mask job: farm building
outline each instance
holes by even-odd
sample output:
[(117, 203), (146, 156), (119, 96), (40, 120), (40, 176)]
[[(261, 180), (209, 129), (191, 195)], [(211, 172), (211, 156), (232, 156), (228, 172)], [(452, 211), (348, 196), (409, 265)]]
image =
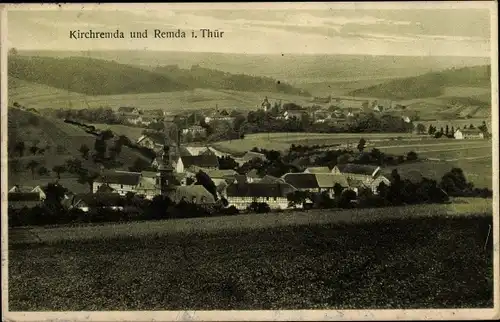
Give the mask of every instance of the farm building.
[(477, 129), (457, 129), (454, 134), (454, 138), (457, 139), (484, 139), (484, 134), (481, 130)]
[(151, 149), (155, 149), (158, 144), (159, 144), (153, 137), (146, 135), (142, 135), (137, 141), (136, 143), (141, 146)]
[(212, 154), (200, 154), (202, 155), (191, 156), (193, 155), (185, 156), (180, 156), (175, 163), (175, 169), (177, 173), (183, 173), (191, 167), (194, 166), (205, 169), (211, 169), (216, 170), (219, 166), (219, 164), (217, 156)]
[(332, 173), (337, 174), (343, 174), (348, 180), (350, 187), (361, 189), (359, 188), (370, 188), (374, 194), (378, 194), (378, 187), (381, 182), (383, 182), (387, 185), (390, 185), (392, 183), (386, 177), (381, 174), (381, 168), (376, 166), (362, 165), (349, 163), (347, 164), (337, 165), (332, 169)]
[(210, 204), (214, 204), (215, 202), (214, 196), (209, 192), (201, 185), (197, 185), (193, 184), (188, 186), (178, 186), (174, 189), (168, 193), (168, 196), (173, 202), (178, 203), (182, 201), (185, 202), (205, 205)]
[(124, 197), (117, 193), (101, 193), (97, 194), (93, 193), (87, 193), (83, 194), (79, 194), (75, 195), (72, 199), (69, 207), (70, 209), (75, 208), (79, 209), (85, 212), (87, 212), (92, 209), (101, 209), (105, 208), (108, 209), (119, 210), (123, 209), (124, 203)]
[(295, 190), (293, 187), (285, 183), (234, 183), (226, 187), (226, 198), (228, 202), (228, 206), (233, 206), (240, 210), (245, 210), (254, 202), (263, 203), (267, 203), (271, 209), (284, 209), (288, 208), (288, 202), (287, 195)]
[(327, 167), (309, 167), (304, 170), (303, 173), (331, 173), (331, 170)]
[(292, 186), (296, 189), (300, 191), (320, 192), (320, 188), (317, 181), (315, 174), (309, 173), (287, 173), (281, 177), (284, 181)]
[(123, 115), (137, 115), (141, 114), (141, 111), (137, 108), (133, 107), (129, 107), (123, 106), (118, 108), (118, 112), (122, 114)]
[(44, 200), (46, 197), (46, 195), (42, 188), (40, 186), (32, 187), (23, 186), (15, 185), (9, 191), (9, 193), (15, 193), (13, 192), (20, 193), (38, 193), (39, 197), (39, 200)]
[(37, 192), (9, 192), (7, 197), (8, 207), (14, 209), (31, 208), (38, 206), (42, 204), (42, 200), (40, 198), (40, 194)]
[(107, 172), (102, 174), (94, 181), (93, 186), (93, 193), (96, 193), (101, 186), (105, 184), (114, 190), (118, 194), (124, 196), (129, 192), (136, 193), (136, 188), (140, 181), (141, 173), (120, 171), (116, 171), (114, 172)]
[(335, 194), (334, 188), (338, 183), (343, 190), (349, 188), (350, 186), (345, 176), (341, 175), (337, 175), (328, 173), (316, 173), (315, 176), (320, 192), (327, 192), (330, 198), (334, 198)]

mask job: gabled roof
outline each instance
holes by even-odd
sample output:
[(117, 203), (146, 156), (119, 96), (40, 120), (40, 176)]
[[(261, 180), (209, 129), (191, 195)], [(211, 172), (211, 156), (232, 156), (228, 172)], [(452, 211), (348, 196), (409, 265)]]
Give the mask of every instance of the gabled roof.
[(282, 177), (285, 181), (287, 183), (298, 189), (310, 189), (319, 188), (318, 182), (317, 182), (315, 174), (305, 173), (288, 173), (282, 176)]
[(204, 199), (203, 203), (215, 203), (215, 200), (212, 194), (205, 189), (202, 185), (197, 185), (193, 185), (185, 186), (177, 186), (173, 190), (169, 192), (168, 196), (172, 201), (177, 203), (184, 199), (184, 200), (188, 202), (192, 202), (194, 196), (197, 203), (202, 203), (202, 199)]
[(40, 201), (40, 194), (37, 192), (9, 192), (8, 195), (8, 203), (13, 202), (28, 202), (26, 201), (36, 202)]
[(295, 189), (290, 185), (286, 183), (260, 183), (238, 183), (232, 184), (227, 187), (226, 192), (228, 197), (286, 197), (288, 193), (295, 191)]
[(331, 170), (327, 167), (309, 167), (304, 170), (304, 173), (331, 173)]
[(209, 149), (207, 148), (209, 147), (201, 146), (188, 146), (184, 148), (191, 154), (189, 155), (199, 155), (203, 152)]
[(194, 156), (192, 155), (186, 156), (182, 156), (181, 159), (185, 168), (187, 168), (191, 166), (196, 166), (204, 168), (209, 168), (213, 167), (218, 168), (219, 164), (217, 156), (213, 155), (208, 155), (202, 154), (204, 155), (198, 155)]
[(316, 179), (320, 188), (330, 188), (334, 187), (336, 183), (340, 184), (343, 187), (349, 187), (349, 184), (346, 177), (343, 175), (330, 174), (326, 174), (320, 173), (322, 174), (315, 174)]
[(358, 164), (348, 163), (346, 164), (341, 164), (337, 165), (337, 167), (341, 173), (350, 173), (354, 174), (367, 175), (371, 176), (379, 167), (370, 165), (364, 165)]
[(23, 192), (27, 193), (30, 192), (34, 192), (39, 193), (35, 190), (43, 191), (43, 189), (39, 186), (31, 187), (33, 186), (23, 186), (15, 185), (8, 191), (11, 192)]
[(125, 185), (134, 186), (138, 184), (142, 173), (132, 172), (120, 172), (116, 171), (114, 172), (109, 172), (103, 173), (100, 177), (96, 179), (96, 182), (99, 182), (111, 184), (121, 184)]

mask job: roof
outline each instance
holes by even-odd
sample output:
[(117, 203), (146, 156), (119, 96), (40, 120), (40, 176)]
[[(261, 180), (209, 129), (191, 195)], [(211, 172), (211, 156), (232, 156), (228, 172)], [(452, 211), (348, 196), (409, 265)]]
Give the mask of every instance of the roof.
[(123, 107), (119, 107), (118, 111), (123, 112), (129, 113), (134, 111), (137, 108), (133, 107), (129, 107), (121, 106)]
[(265, 175), (260, 181), (260, 183), (268, 183), (285, 182), (280, 178), (269, 175)]
[(40, 194), (37, 192), (9, 192), (8, 195), (8, 203), (13, 202), (24, 202), (28, 201), (39, 202), (40, 200)]
[(360, 188), (362, 188), (367, 187), (363, 180), (355, 179), (351, 178), (347, 178), (347, 181), (349, 185), (349, 187)]
[(305, 173), (288, 173), (282, 176), (282, 177), (285, 181), (287, 183), (298, 189), (304, 189), (319, 188), (318, 182), (317, 182), (315, 174)]
[(477, 129), (457, 129), (457, 131), (459, 131), (463, 133), (464, 134), (481, 134), (482, 132), (481, 130)]
[(114, 192), (114, 189), (112, 188), (107, 184), (105, 184), (101, 185), (97, 190), (96, 193), (110, 193)]
[(224, 178), (230, 176), (232, 177), (238, 174), (235, 170), (228, 169), (220, 170), (218, 169), (212, 170), (209, 169), (205, 171), (211, 178)]
[(199, 147), (197, 146), (188, 146), (184, 148), (191, 154), (189, 155), (198, 155), (207, 150), (208, 150), (208, 148), (204, 146)]
[(204, 154), (202, 155), (194, 155), (196, 156), (190, 155), (182, 156), (181, 159), (183, 164), (185, 168), (187, 168), (191, 166), (196, 166), (204, 168), (209, 168), (213, 167), (218, 168), (219, 164), (217, 156), (213, 155), (208, 155)]
[(129, 185), (134, 186), (138, 184), (142, 173), (132, 172), (124, 172), (126, 171), (121, 172), (115, 171), (117, 172), (110, 172), (104, 173), (97, 179), (94, 181), (103, 183), (114, 184), (118, 184)]
[(349, 184), (346, 177), (342, 175), (330, 174), (315, 174), (316, 179), (319, 187), (322, 188), (327, 188), (334, 187), (336, 183), (340, 184), (343, 187), (349, 187)]
[(158, 175), (158, 173), (153, 171), (142, 171), (141, 174), (142, 177), (151, 178), (156, 178)]
[(124, 198), (117, 193), (100, 193), (96, 194), (90, 193), (86, 193), (84, 194), (78, 194), (73, 197), (73, 206), (77, 207), (77, 206), (100, 207), (106, 207), (119, 206), (123, 203)]
[(292, 193), (295, 189), (290, 185), (286, 183), (260, 183), (238, 183), (232, 184), (227, 187), (226, 192), (228, 197), (286, 197), (288, 193)]
[(337, 165), (337, 167), (341, 173), (349, 173), (356, 174), (369, 175), (371, 176), (378, 167), (376, 166), (358, 164), (348, 163), (346, 164), (341, 164)]
[(263, 160), (265, 160), (267, 159), (265, 155), (264, 154), (252, 151), (247, 151), (243, 156), (241, 159), (248, 161), (249, 161), (256, 158)]
[(253, 169), (249, 171), (246, 176), (252, 178), (260, 178), (262, 177), (258, 175), (258, 171), (257, 169)]
[(190, 202), (196, 197), (196, 202), (200, 204), (203, 197), (205, 203), (215, 203), (215, 200), (212, 194), (205, 189), (202, 185), (197, 185), (193, 184), (188, 186), (178, 186), (169, 193), (169, 197), (172, 201), (177, 203), (184, 199), (185, 201)]
[(304, 170), (304, 173), (331, 173), (331, 170), (327, 167), (309, 167)]

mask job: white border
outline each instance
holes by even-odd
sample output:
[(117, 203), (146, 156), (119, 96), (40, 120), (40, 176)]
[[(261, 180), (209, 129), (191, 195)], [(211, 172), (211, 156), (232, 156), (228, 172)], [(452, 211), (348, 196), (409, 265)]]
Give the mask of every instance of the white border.
[[(499, 250), (498, 246), (499, 232), (498, 208), (499, 204), (499, 168), (499, 148), (498, 125), (499, 120), (498, 99), (498, 30), (497, 1), (447, 1), (445, 2), (424, 2), (336, 3), (252, 3), (251, 8), (256, 9), (276, 10), (283, 9), (362, 9), (409, 9), (424, 8), (428, 9), (479, 8), (489, 8), (491, 12), (491, 55), (492, 77), (492, 103), (493, 185), (494, 195), (493, 199), (494, 281), (494, 308), (490, 309), (386, 310), (307, 310), (265, 311), (135, 311), (84, 312), (8, 312), (8, 298), (7, 223), (5, 195), (7, 188), (7, 146), (6, 142), (7, 130), (7, 49), (4, 45), (7, 39), (7, 11), (5, 5), (0, 7), (1, 57), (0, 63), (1, 71), (1, 128), (2, 132), (1, 159), (1, 188), (2, 194), (1, 215), (2, 239), (2, 319), (17, 321), (79, 320), (94, 321), (121, 321), (125, 320), (138, 321), (169, 321), (173, 320), (208, 321), (254, 321), (277, 320), (281, 321), (302, 320), (306, 321), (321, 320), (337, 321), (342, 320), (442, 320), (499, 319)], [(249, 3), (218, 3), (202, 4), (198, 3), (146, 4), (122, 4), (118, 7), (138, 7), (149, 10), (164, 8), (192, 10), (197, 9), (248, 9)], [(116, 10), (116, 4), (65, 4), (60, 6), (51, 4), (8, 4), (9, 10)]]

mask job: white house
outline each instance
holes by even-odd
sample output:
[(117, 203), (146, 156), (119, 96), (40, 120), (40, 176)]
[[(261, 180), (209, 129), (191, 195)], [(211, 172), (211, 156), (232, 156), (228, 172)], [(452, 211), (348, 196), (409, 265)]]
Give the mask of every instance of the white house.
[(484, 134), (481, 130), (477, 129), (457, 129), (454, 134), (454, 138), (457, 139), (484, 139)]
[(39, 186), (34, 187), (30, 187), (15, 185), (7, 192), (12, 193), (38, 193), (39, 197), (40, 198), (38, 199), (42, 201), (46, 199), (46, 195), (42, 188)]
[(93, 184), (93, 193), (96, 193), (101, 186), (105, 184), (122, 196), (126, 195), (129, 192), (136, 193), (138, 184), (139, 184), (141, 177), (141, 173), (134, 172), (118, 171), (113, 172), (108, 172), (104, 173), (95, 180)]
[(225, 196), (228, 202), (228, 206), (233, 206), (240, 210), (245, 210), (254, 202), (263, 203), (267, 203), (271, 209), (288, 209), (288, 202), (287, 195), (295, 190), (293, 187), (285, 183), (234, 183), (226, 187), (225, 192)]

